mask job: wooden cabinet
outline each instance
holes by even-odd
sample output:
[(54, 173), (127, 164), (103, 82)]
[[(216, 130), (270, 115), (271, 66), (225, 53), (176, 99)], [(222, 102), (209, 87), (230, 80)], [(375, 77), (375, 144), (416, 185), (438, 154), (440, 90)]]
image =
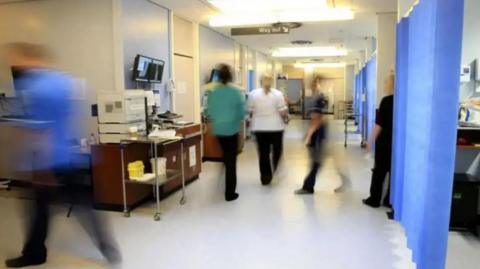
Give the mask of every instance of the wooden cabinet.
[(212, 125), (211, 123), (207, 123), (203, 125), (204, 127), (204, 136), (203, 147), (204, 151), (203, 158), (204, 160), (213, 161), (220, 161), (222, 157), (223, 153), (221, 148), (216, 137), (212, 132)]
[[(93, 187), (95, 206), (99, 208), (117, 210), (121, 210), (123, 203), (122, 174), (121, 167), (121, 156), (119, 144), (104, 144), (92, 146), (92, 161)], [(127, 205), (132, 208), (152, 196), (153, 191), (152, 186), (132, 184), (127, 184)], [(125, 151), (125, 163), (141, 160), (146, 164), (149, 164), (148, 145), (136, 144), (132, 144), (127, 147)], [(125, 168), (125, 175), (128, 174)]]
[[(203, 124), (203, 161), (221, 161), (222, 159), (223, 153), (221, 148), (216, 137), (212, 131), (212, 124), (208, 122)], [(241, 122), (241, 128), (239, 134), (239, 150), (238, 148), (239, 153), (243, 151), (244, 146), (245, 142), (245, 122)]]
[[(116, 210), (121, 210), (123, 205), (123, 197), (120, 147), (118, 144), (103, 144), (92, 147), (93, 184), (95, 204), (97, 208)], [(167, 169), (171, 169), (180, 170), (182, 154), (184, 159), (184, 171), (187, 184), (198, 178), (201, 171), (201, 138), (200, 125), (191, 125), (177, 130), (177, 134), (184, 136), (186, 138), (182, 142), (178, 141), (158, 146), (158, 155), (167, 158)], [(145, 165), (145, 171), (149, 172), (153, 171), (150, 164), (150, 145), (132, 143), (125, 148), (125, 163), (141, 160)], [(127, 206), (133, 207), (152, 197), (154, 188), (150, 185), (127, 184)], [(165, 197), (181, 188), (182, 184), (181, 176), (179, 176), (160, 186), (160, 199)], [(179, 150), (183, 142), (183, 154)], [(128, 175), (127, 170), (124, 175)]]

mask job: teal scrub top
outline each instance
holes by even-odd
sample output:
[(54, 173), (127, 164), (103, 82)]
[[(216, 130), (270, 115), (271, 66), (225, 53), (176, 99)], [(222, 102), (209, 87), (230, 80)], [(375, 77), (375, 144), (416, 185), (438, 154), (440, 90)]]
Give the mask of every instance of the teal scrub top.
[(231, 85), (227, 85), (221, 84), (213, 90), (208, 96), (207, 115), (212, 123), (213, 129), (213, 133), (218, 136), (231, 136), (236, 134), (240, 131), (241, 123), (244, 119), (246, 114), (245, 98), (239, 89)]

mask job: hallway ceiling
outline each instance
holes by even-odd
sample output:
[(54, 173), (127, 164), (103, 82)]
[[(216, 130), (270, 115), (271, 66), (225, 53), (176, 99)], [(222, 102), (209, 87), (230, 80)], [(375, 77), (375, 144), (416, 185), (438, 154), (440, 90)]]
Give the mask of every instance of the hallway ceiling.
[[(347, 59), (356, 58), (360, 51), (366, 47), (366, 37), (374, 37), (376, 34), (376, 13), (396, 12), (397, 6), (397, 0), (329, 0), (331, 5), (335, 4), (338, 7), (350, 7), (355, 13), (355, 19), (348, 21), (324, 22), (314, 22), (304, 23), (301, 28), (291, 30), (290, 34), (254, 36), (231, 36), (229, 27), (212, 28), (213, 29), (246, 45), (265, 54), (270, 55), (275, 48), (282, 47), (291, 47), (291, 41), (298, 40), (310, 40), (314, 43), (310, 46), (336, 46), (346, 48), (349, 52)], [(169, 8), (173, 10), (179, 15), (208, 26), (208, 18), (213, 15), (220, 13), (216, 8), (209, 4), (207, 0), (151, 0)]]

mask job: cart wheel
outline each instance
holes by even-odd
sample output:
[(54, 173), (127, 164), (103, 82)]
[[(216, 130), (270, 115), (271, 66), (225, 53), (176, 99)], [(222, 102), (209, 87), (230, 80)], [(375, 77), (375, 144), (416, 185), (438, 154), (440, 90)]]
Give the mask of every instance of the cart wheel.
[(180, 201), (181, 206), (182, 205), (186, 204), (186, 198), (184, 197), (182, 197)]
[(154, 216), (154, 220), (156, 221), (160, 221), (161, 217), (160, 218), (160, 213), (156, 213)]
[(130, 212), (124, 212), (124, 217), (129, 218), (130, 216)]

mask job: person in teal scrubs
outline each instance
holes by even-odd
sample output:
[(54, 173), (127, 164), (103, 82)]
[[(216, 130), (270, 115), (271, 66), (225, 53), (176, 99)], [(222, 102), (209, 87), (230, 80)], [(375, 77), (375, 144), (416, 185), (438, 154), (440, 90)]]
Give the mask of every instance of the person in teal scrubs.
[(237, 178), (236, 165), (237, 161), (239, 134), (241, 128), (241, 124), (245, 117), (246, 113), (244, 96), (239, 89), (232, 85), (233, 75), (230, 67), (226, 64), (222, 64), (217, 68), (218, 72), (219, 85), (208, 95), (207, 115), (213, 126), (213, 133), (217, 138), (220, 145), (223, 151), (223, 160), (225, 167), (225, 179), (226, 183), (225, 196), (226, 201), (235, 201), (240, 195), (236, 192)]

